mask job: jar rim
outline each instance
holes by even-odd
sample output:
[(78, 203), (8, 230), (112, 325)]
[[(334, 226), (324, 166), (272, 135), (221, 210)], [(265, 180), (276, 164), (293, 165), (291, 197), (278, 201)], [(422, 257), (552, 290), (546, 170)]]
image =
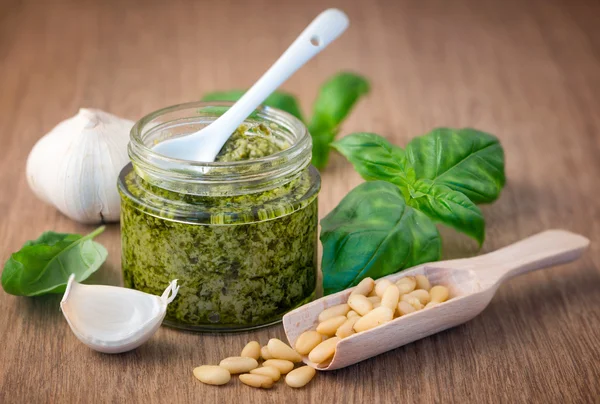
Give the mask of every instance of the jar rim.
[(218, 118), (227, 109), (232, 106), (233, 102), (207, 102), (199, 101), (179, 104), (163, 108), (147, 114), (136, 122), (131, 130), (128, 151), (135, 170), (144, 179), (160, 187), (179, 192), (184, 188), (187, 193), (197, 195), (232, 195), (259, 192), (280, 186), (297, 177), (303, 169), (309, 165), (312, 155), (312, 139), (304, 123), (294, 116), (286, 112), (275, 108), (264, 106), (259, 107), (245, 122), (265, 122), (281, 131), (285, 132), (292, 146), (267, 156), (247, 160), (228, 162), (202, 162), (179, 159), (163, 155), (153, 150), (151, 144), (155, 144), (157, 133), (174, 127), (201, 123), (208, 124)]

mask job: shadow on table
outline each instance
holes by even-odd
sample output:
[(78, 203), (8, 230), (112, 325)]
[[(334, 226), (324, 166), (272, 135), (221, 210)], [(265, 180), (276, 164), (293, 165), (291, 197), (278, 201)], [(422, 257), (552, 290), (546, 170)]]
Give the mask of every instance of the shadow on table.
[[(501, 248), (542, 231), (555, 227), (566, 227), (561, 225), (549, 224), (547, 218), (553, 218), (553, 222), (561, 222), (561, 217), (556, 216), (556, 198), (551, 189), (522, 181), (508, 181), (498, 200), (490, 204), (479, 205), (486, 222), (486, 239), (480, 249), (475, 241), (465, 235), (445, 226), (438, 226), (443, 240), (443, 259), (453, 259), (469, 257), (487, 253)], [(562, 214), (567, 215), (567, 211)]]
[(82, 283), (88, 284), (101, 285), (118, 286), (122, 286), (122, 275), (121, 268), (114, 264), (110, 262), (105, 262), (98, 271), (94, 273), (87, 279)]
[(43, 324), (58, 321), (62, 319), (62, 313), (60, 310), (60, 302), (62, 298), (62, 294), (54, 294), (50, 295), (29, 297), (15, 297), (17, 300), (17, 312), (21, 314), (28, 321), (37, 324)]
[(88, 350), (95, 360), (105, 364), (122, 364), (130, 365), (134, 363), (142, 363), (146, 366), (157, 366), (167, 364), (172, 358), (176, 358), (181, 355), (181, 347), (174, 341), (158, 338), (154, 335), (150, 340), (134, 350), (117, 354), (107, 354), (95, 351)]
[[(25, 318), (35, 322), (47, 322), (50, 320), (54, 321), (55, 319), (62, 318), (62, 313), (60, 310), (60, 302), (63, 296), (62, 291), (61, 293), (29, 297), (15, 297), (18, 311), (23, 314)], [(109, 263), (105, 263), (99, 270), (82, 283), (92, 285), (94, 284), (120, 286), (120, 272), (116, 273), (114, 269)]]

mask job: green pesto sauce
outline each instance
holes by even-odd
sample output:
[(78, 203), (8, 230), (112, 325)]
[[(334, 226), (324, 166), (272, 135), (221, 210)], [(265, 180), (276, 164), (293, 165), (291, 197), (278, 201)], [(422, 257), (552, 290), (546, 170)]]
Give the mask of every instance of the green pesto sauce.
[(263, 123), (250, 127), (245, 124), (240, 126), (223, 147), (215, 160), (219, 162), (227, 162), (248, 160), (268, 156), (280, 151), (284, 150), (290, 147), (287, 143), (277, 142), (271, 132)]
[[(121, 194), (122, 266), (125, 286), (160, 296), (171, 280), (177, 279), (181, 286), (177, 298), (167, 307), (166, 324), (184, 328), (212, 330), (242, 329), (268, 324), (278, 320), (288, 311), (305, 303), (314, 297), (316, 282), (317, 209), (318, 175), (313, 168), (307, 168), (296, 179), (281, 187), (255, 194), (226, 197), (204, 197), (170, 191), (150, 185), (138, 176), (129, 164), (121, 174), (119, 185)], [(238, 161), (267, 156), (290, 146), (276, 142), (264, 124), (251, 127), (241, 127), (229, 140), (217, 157), (217, 161)], [(224, 220), (224, 213), (230, 219)]]

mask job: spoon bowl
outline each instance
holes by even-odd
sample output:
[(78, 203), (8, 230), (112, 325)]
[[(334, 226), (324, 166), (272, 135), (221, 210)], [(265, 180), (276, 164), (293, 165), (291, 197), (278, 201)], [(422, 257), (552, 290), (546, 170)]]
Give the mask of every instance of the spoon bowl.
[[(425, 275), (433, 285), (443, 285), (449, 288), (450, 298), (444, 303), (403, 316), (367, 331), (354, 334), (338, 342), (335, 353), (331, 361), (326, 363), (316, 364), (304, 357), (303, 362), (319, 370), (332, 370), (342, 368), (466, 322), (481, 313), (488, 305), (501, 283), (505, 280), (531, 271), (569, 262), (580, 257), (589, 244), (589, 240), (585, 237), (561, 230), (550, 230), (533, 236), (491, 253), (472, 258), (428, 263), (385, 277), (393, 283), (406, 276)], [(317, 316), (326, 308), (346, 302), (353, 288), (326, 296), (286, 314), (282, 320), (290, 345), (294, 346), (299, 335), (308, 330), (315, 329), (318, 323)]]

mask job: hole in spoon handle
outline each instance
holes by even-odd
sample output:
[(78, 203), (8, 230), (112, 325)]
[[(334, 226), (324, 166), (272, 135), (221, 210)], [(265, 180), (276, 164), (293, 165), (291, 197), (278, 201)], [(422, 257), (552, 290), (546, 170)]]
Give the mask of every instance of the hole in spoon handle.
[(302, 33), (301, 36), (308, 40), (311, 45), (317, 48), (324, 48), (342, 34), (347, 28), (349, 24), (349, 20), (345, 13), (337, 9), (332, 8), (326, 10), (317, 16)]

